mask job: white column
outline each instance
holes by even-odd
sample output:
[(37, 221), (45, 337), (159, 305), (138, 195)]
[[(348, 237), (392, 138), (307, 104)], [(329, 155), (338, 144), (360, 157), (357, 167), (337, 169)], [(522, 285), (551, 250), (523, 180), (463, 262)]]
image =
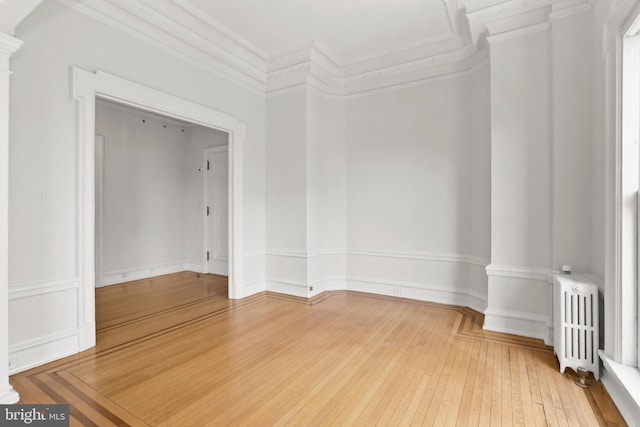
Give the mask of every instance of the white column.
[(8, 356), (8, 213), (9, 193), (8, 189), (9, 171), (9, 100), (10, 56), (20, 48), (23, 42), (0, 32), (0, 404), (7, 404), (16, 403), (19, 399), (19, 395), (10, 385), (8, 379), (9, 375)]
[(551, 288), (552, 216), (550, 98), (550, 71), (549, 24), (544, 22), (527, 27), (490, 36), (491, 135), (491, 264), (487, 267), (488, 281), (488, 306), (485, 312), (485, 329), (544, 339), (549, 344), (551, 340)]

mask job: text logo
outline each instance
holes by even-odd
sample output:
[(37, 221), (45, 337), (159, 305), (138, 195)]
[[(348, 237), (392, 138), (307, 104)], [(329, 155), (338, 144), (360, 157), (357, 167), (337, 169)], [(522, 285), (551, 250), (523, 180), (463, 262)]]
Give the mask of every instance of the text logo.
[(12, 426), (28, 426), (51, 427), (69, 427), (69, 404), (36, 405), (20, 404), (18, 405), (0, 405), (0, 425), (9, 427)]

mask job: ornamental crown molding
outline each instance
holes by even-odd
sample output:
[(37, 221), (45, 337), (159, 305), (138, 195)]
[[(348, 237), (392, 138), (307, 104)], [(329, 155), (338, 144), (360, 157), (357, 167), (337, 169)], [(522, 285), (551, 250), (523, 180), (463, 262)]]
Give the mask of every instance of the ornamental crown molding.
[(10, 59), (11, 55), (19, 50), (23, 43), (22, 41), (0, 32), (0, 73), (10, 73)]
[(205, 14), (195, 15), (193, 9), (186, 9), (181, 6), (182, 0), (58, 0), (75, 10), (108, 25), (153, 45), (173, 55), (217, 74), (221, 74), (243, 86), (259, 92), (264, 92), (266, 80), (266, 68), (263, 54), (219, 27), (213, 26), (211, 20), (205, 20)]
[(486, 37), (532, 27), (558, 19), (589, 11), (593, 8), (594, 0), (459, 0), (465, 7), (473, 44), (477, 45), (483, 42)]
[(24, 42), (4, 33), (0, 33), (0, 55), (10, 55), (18, 51)]
[(549, 20), (552, 13), (562, 17), (591, 6), (594, 0), (442, 0), (448, 11), (450, 32), (436, 39), (425, 40), (343, 63), (318, 42), (295, 46), (279, 53), (268, 55), (192, 5), (188, 0), (58, 0), (76, 10), (166, 51), (173, 55), (231, 80), (258, 93), (265, 94), (305, 84), (311, 85), (330, 95), (348, 95), (415, 82), (468, 70), (476, 66), (486, 58), (482, 41), (486, 36), (503, 33)]

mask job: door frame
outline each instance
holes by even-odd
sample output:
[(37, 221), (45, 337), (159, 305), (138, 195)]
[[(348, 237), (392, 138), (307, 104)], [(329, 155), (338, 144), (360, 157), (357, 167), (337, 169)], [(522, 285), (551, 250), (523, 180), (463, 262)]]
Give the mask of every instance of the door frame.
[(73, 66), (72, 70), (72, 95), (76, 103), (76, 126), (77, 130), (76, 163), (77, 185), (76, 189), (77, 221), (77, 258), (76, 267), (80, 285), (78, 289), (78, 340), (80, 352), (96, 345), (95, 316), (95, 171), (95, 109), (96, 97), (222, 131), (228, 133), (229, 171), (229, 264), (228, 297), (232, 299), (242, 298), (243, 270), (243, 182), (244, 144), (246, 137), (246, 126), (235, 117), (190, 101), (101, 71), (91, 72)]
[(104, 151), (105, 137), (99, 134), (95, 134), (95, 223), (95, 277), (96, 281), (94, 285), (98, 287), (104, 286), (104, 265), (103, 260), (104, 224), (103, 220), (104, 198)]
[[(209, 268), (209, 260), (207, 260), (207, 250), (211, 248), (211, 243), (209, 240), (209, 217), (206, 208), (209, 204), (209, 199), (208, 195), (209, 187), (209, 178), (207, 166), (207, 157), (209, 153), (215, 153), (226, 152), (229, 156), (229, 147), (227, 143), (226, 145), (214, 146), (203, 149), (203, 172), (202, 176), (203, 182), (202, 184), (203, 196), (203, 267), (202, 272), (206, 274), (210, 273)], [(228, 182), (228, 194), (230, 194), (231, 188), (231, 176), (229, 176)], [(229, 232), (228, 236), (231, 236), (231, 222), (228, 223)], [(229, 210), (227, 213), (229, 220), (230, 218)], [(230, 254), (231, 247), (229, 247), (228, 253)], [(228, 264), (228, 270), (230, 273), (230, 267)], [(228, 173), (230, 174), (231, 170), (230, 167)]]

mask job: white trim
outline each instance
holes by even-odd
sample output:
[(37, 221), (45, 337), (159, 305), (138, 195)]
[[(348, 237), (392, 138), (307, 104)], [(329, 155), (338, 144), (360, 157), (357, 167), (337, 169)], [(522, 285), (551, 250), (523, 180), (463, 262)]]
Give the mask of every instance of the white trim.
[(69, 329), (38, 337), (22, 341), (9, 346), (9, 354), (10, 366), (9, 373), (12, 375), (70, 355), (77, 352), (79, 331), (76, 327)]
[(623, 24), (621, 29), (621, 33), (628, 37), (636, 35), (640, 30), (640, 2), (638, 2), (633, 8), (630, 12), (627, 18)]
[(630, 427), (640, 426), (640, 371), (636, 368), (617, 363), (608, 357), (605, 352), (601, 350), (599, 354), (602, 361), (604, 370), (601, 379), (602, 382), (621, 414)]
[[(10, 57), (11, 55), (19, 50), (24, 42), (1, 32), (0, 33), (0, 55)], [(9, 72), (8, 61), (6, 68), (4, 66), (0, 66), (0, 72)], [(0, 58), (0, 64), (2, 64), (4, 58)]]
[(309, 285), (303, 282), (277, 278), (267, 278), (265, 282), (265, 289), (269, 291), (289, 295), (297, 296), (305, 298), (309, 296)]
[(303, 250), (282, 248), (268, 248), (264, 253), (269, 256), (276, 256), (307, 259), (317, 257), (331, 255), (364, 256), (375, 257), (394, 258), (438, 262), (464, 263), (474, 265), (485, 268), (490, 261), (488, 257), (477, 255), (436, 252), (408, 252), (396, 250), (376, 250), (354, 249), (329, 249), (321, 250), (312, 253), (308, 253)]
[[(221, 42), (220, 31), (212, 27), (208, 35), (212, 40), (204, 38), (192, 32), (193, 22), (182, 25), (175, 21), (176, 17), (163, 16), (148, 6), (140, 6), (140, 2), (132, 3), (129, 10), (124, 10), (121, 5), (127, 6), (125, 2), (116, 7), (113, 3), (99, 0), (58, 0), (72, 9), (157, 48), (208, 72), (226, 79), (254, 93), (264, 94), (265, 82), (264, 64), (262, 59), (257, 60), (246, 54), (242, 54), (230, 46), (225, 49), (216, 44)], [(158, 3), (162, 0), (154, 0)]]
[(535, 338), (544, 340), (546, 345), (553, 345), (553, 328), (551, 316), (542, 315), (523, 311), (492, 308), (487, 308), (484, 313), (485, 317), (483, 329), (504, 333), (506, 333)]
[(551, 27), (549, 22), (543, 22), (539, 23), (525, 27), (507, 31), (488, 36), (487, 40), (490, 45), (506, 41), (549, 30)]
[[(215, 215), (207, 213), (207, 206), (215, 205), (216, 201), (209, 201), (209, 183), (211, 179), (210, 174), (208, 158), (210, 154), (224, 153), (227, 154), (226, 162), (229, 163), (229, 149), (228, 143), (223, 145), (204, 148), (202, 153), (203, 157), (202, 190), (202, 204), (203, 208), (202, 215), (203, 230), (202, 249), (202, 273), (210, 273), (210, 261), (216, 261), (228, 264), (228, 258), (223, 258), (216, 256), (218, 250), (215, 250), (216, 242), (211, 242), (210, 239), (209, 225), (211, 220), (215, 221)], [(231, 176), (228, 176), (228, 194), (231, 194), (231, 187), (232, 181)], [(207, 252), (209, 252), (210, 260), (207, 259)], [(228, 166), (228, 175), (232, 169)], [(228, 230), (228, 236), (231, 236), (231, 230)], [(228, 220), (228, 228), (232, 225)]]
[(486, 308), (487, 302), (487, 296), (465, 289), (455, 289), (445, 286), (441, 286), (419, 282), (414, 282), (390, 280), (366, 277), (360, 277), (348, 275), (344, 277), (346, 290), (348, 290), (406, 298), (417, 300), (467, 307), (471, 308), (481, 313)]
[(95, 136), (95, 178), (96, 182), (95, 199), (96, 208), (95, 215), (96, 236), (95, 241), (95, 253), (96, 287), (104, 286), (104, 252), (103, 248), (104, 244), (104, 157), (104, 152), (105, 136), (97, 134)]
[(335, 248), (337, 249), (326, 249), (320, 250), (316, 252), (311, 252), (308, 254), (308, 258), (311, 258), (324, 256), (343, 255), (347, 255), (348, 253), (346, 249), (341, 249)]
[(265, 250), (256, 249), (256, 250), (245, 251), (243, 255), (246, 258), (261, 256), (263, 256), (267, 253), (266, 252)]
[(555, 21), (582, 14), (587, 13), (591, 11), (595, 2), (594, 0), (588, 0), (583, 3), (579, 3), (575, 5), (556, 10), (549, 13), (549, 21)]
[(20, 398), (19, 394), (14, 390), (12, 386), (9, 386), (8, 389), (4, 390), (0, 393), (0, 404), (5, 405), (15, 404), (19, 402)]
[(146, 266), (115, 270), (105, 272), (102, 281), (102, 286), (106, 286), (165, 275), (186, 271), (192, 271), (198, 273), (203, 273), (203, 267), (200, 261), (184, 259), (168, 263), (163, 263)]
[(279, 256), (283, 257), (302, 258), (307, 259), (308, 255), (306, 251), (297, 249), (279, 248), (270, 248), (265, 251), (265, 256)]
[(552, 283), (552, 268), (541, 268), (521, 266), (515, 266), (491, 264), (486, 267), (487, 276), (492, 277), (505, 277), (521, 279), (547, 282), (548, 284)]
[(9, 301), (13, 300), (41, 295), (49, 293), (79, 288), (79, 280), (76, 276), (72, 277), (50, 280), (45, 280), (19, 283), (9, 285)]
[(8, 338), (9, 326), (8, 322), (9, 276), (8, 260), (9, 256), (9, 162), (9, 135), (10, 113), (10, 58), (21, 46), (23, 42), (0, 32), (0, 403), (12, 404), (19, 400), (19, 395), (8, 382)]
[(475, 255), (450, 253), (432, 252), (408, 252), (392, 250), (375, 250), (353, 249), (348, 249), (346, 252), (347, 255), (358, 256), (366, 256), (392, 258), (399, 258), (411, 260), (417, 260), (437, 262), (467, 263), (485, 268), (490, 261), (488, 257)]
[(239, 294), (238, 298), (243, 298), (263, 292), (266, 290), (266, 282), (262, 280), (256, 280), (256, 281), (245, 283), (243, 288), (241, 294)]
[(230, 200), (229, 207), (230, 237), (229, 298), (235, 299), (238, 288), (242, 286), (243, 264), (242, 250), (243, 240), (243, 182), (244, 144), (246, 137), (246, 126), (235, 117), (172, 95), (99, 71), (93, 73), (77, 68), (72, 68), (73, 99), (77, 102), (77, 143), (76, 147), (77, 157), (77, 237), (77, 274), (80, 281), (78, 314), (80, 344), (79, 351), (95, 346), (95, 305), (94, 298), (95, 264), (94, 256), (95, 248), (95, 158), (95, 108), (96, 96), (134, 107), (227, 132), (229, 136)]

